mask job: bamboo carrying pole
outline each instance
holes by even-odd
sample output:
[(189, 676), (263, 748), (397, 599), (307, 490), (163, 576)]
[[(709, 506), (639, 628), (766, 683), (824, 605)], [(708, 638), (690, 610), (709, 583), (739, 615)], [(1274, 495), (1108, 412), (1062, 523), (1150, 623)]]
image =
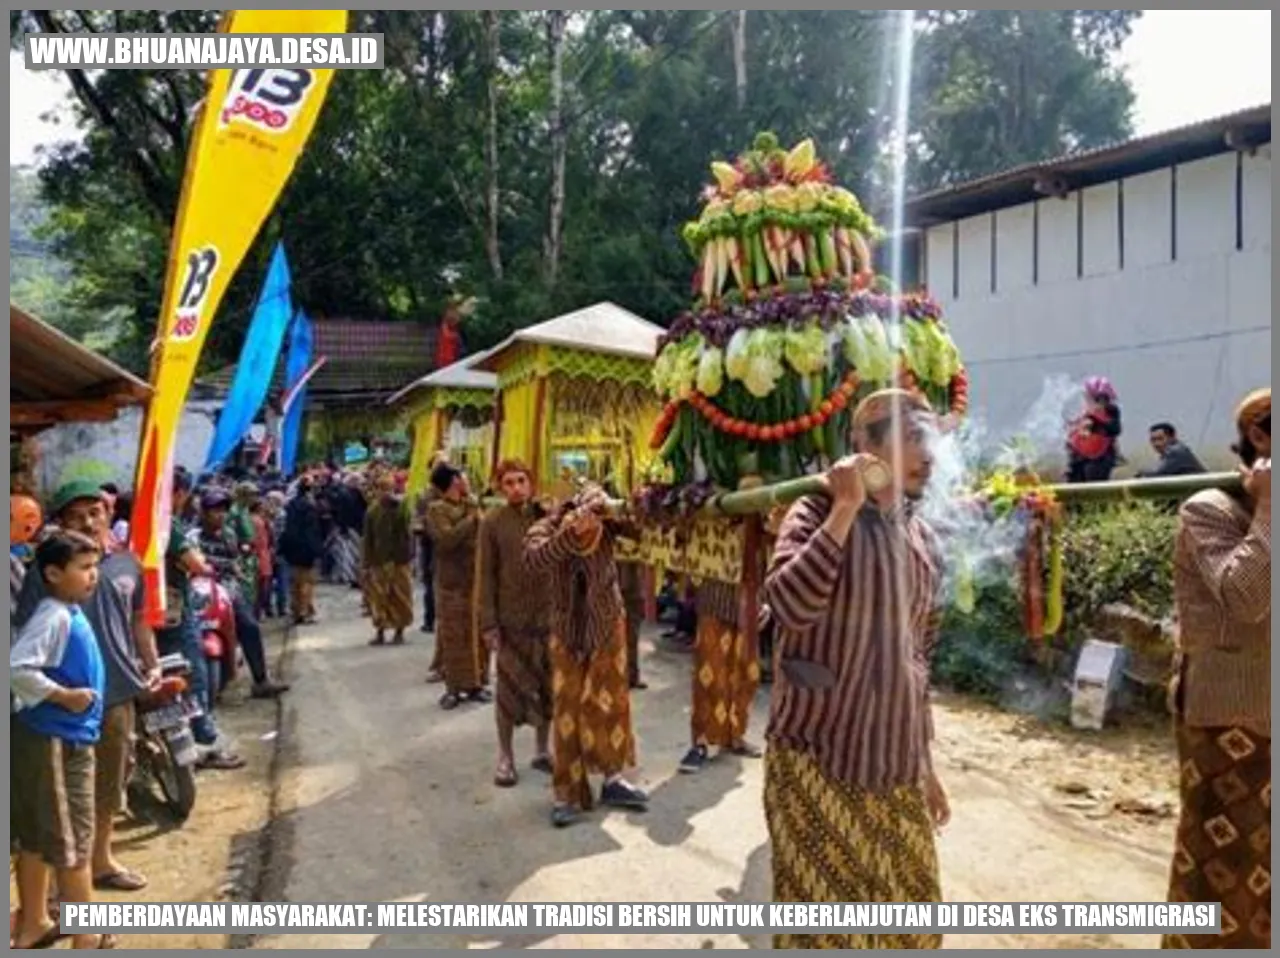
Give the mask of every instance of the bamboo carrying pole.
[[(1138, 499), (1159, 500), (1180, 499), (1207, 489), (1240, 490), (1241, 476), (1233, 471), (1182, 476), (1117, 480), (1105, 482), (1072, 484), (1055, 484), (1045, 487), (1061, 504), (1115, 503)], [(705, 517), (738, 516), (767, 513), (777, 506), (789, 504), (807, 495), (820, 495), (824, 492), (820, 477), (812, 475), (752, 489), (725, 493), (707, 502), (698, 513)], [(610, 500), (610, 508), (616, 510), (625, 506), (621, 500)], [(501, 504), (501, 500), (486, 501), (486, 506)]]
[[(1209, 473), (1198, 475), (1119, 480), (1097, 483), (1055, 484), (1045, 487), (1063, 505), (1091, 503), (1121, 502), (1136, 499), (1179, 499), (1205, 489), (1239, 489), (1241, 480), (1238, 473)], [(724, 494), (708, 503), (703, 512), (730, 516), (766, 512), (779, 505), (787, 505), (804, 496), (823, 494), (820, 476), (806, 476), (769, 486)]]

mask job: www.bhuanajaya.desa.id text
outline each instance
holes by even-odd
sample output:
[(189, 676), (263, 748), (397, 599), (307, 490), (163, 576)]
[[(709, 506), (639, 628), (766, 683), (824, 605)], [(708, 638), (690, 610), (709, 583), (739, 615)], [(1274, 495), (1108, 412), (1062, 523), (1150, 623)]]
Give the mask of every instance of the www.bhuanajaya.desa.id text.
[(381, 34), (345, 34), (292, 36), (103, 34), (99, 35), (34, 35), (26, 37), (26, 64), (28, 68), (61, 68), (73, 66), (104, 69), (127, 67), (214, 68), (269, 65), (323, 67), (373, 67), (381, 61)]

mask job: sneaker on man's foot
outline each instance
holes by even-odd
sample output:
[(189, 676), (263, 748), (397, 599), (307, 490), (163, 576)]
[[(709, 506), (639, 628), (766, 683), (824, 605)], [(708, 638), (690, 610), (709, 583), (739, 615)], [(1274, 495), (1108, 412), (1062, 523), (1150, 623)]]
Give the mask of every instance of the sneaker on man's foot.
[(711, 759), (706, 745), (695, 745), (683, 757), (678, 767), (679, 772), (685, 774), (694, 774), (701, 771)]
[(648, 803), (648, 796), (644, 791), (620, 778), (604, 784), (601, 794), (601, 803), (608, 806), (637, 810), (646, 810)]
[(579, 810), (569, 805), (555, 805), (552, 810), (551, 815), (551, 822), (554, 827), (559, 828), (567, 827), (575, 823), (579, 817)]

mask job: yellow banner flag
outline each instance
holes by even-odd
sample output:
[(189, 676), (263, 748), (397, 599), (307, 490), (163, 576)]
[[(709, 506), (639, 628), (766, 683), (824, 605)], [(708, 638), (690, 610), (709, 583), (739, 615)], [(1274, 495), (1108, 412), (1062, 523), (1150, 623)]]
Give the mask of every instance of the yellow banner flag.
[[(143, 562), (148, 616), (152, 626), (164, 625), (166, 607), (165, 554), (170, 536), (174, 444), (180, 417), (212, 320), (230, 282), (287, 181), (315, 125), (333, 76), (332, 69), (279, 69), (211, 70), (206, 95), (195, 123), (172, 240), (157, 345), (152, 368), (153, 396), (144, 426), (137, 471), (135, 503), (131, 526), (131, 547)], [(219, 33), (345, 33), (348, 11), (245, 10), (232, 12), (219, 24)]]

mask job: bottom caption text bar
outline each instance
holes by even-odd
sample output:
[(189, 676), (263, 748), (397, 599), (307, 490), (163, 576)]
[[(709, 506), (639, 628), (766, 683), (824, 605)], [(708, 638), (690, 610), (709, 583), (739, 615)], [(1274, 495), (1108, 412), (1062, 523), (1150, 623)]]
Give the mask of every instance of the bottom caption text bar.
[(556, 934), (665, 933), (857, 933), (932, 932), (953, 934), (982, 933), (998, 930), (1051, 934), (1084, 930), (1117, 934), (1186, 933), (1212, 934), (1220, 931), (1219, 903), (841, 903), (837, 904), (611, 903), (570, 904), (562, 903), (210, 903), (82, 904), (62, 903), (61, 930), (72, 933), (128, 932), (141, 934), (179, 931), (234, 934), (351, 933), (452, 933)]

